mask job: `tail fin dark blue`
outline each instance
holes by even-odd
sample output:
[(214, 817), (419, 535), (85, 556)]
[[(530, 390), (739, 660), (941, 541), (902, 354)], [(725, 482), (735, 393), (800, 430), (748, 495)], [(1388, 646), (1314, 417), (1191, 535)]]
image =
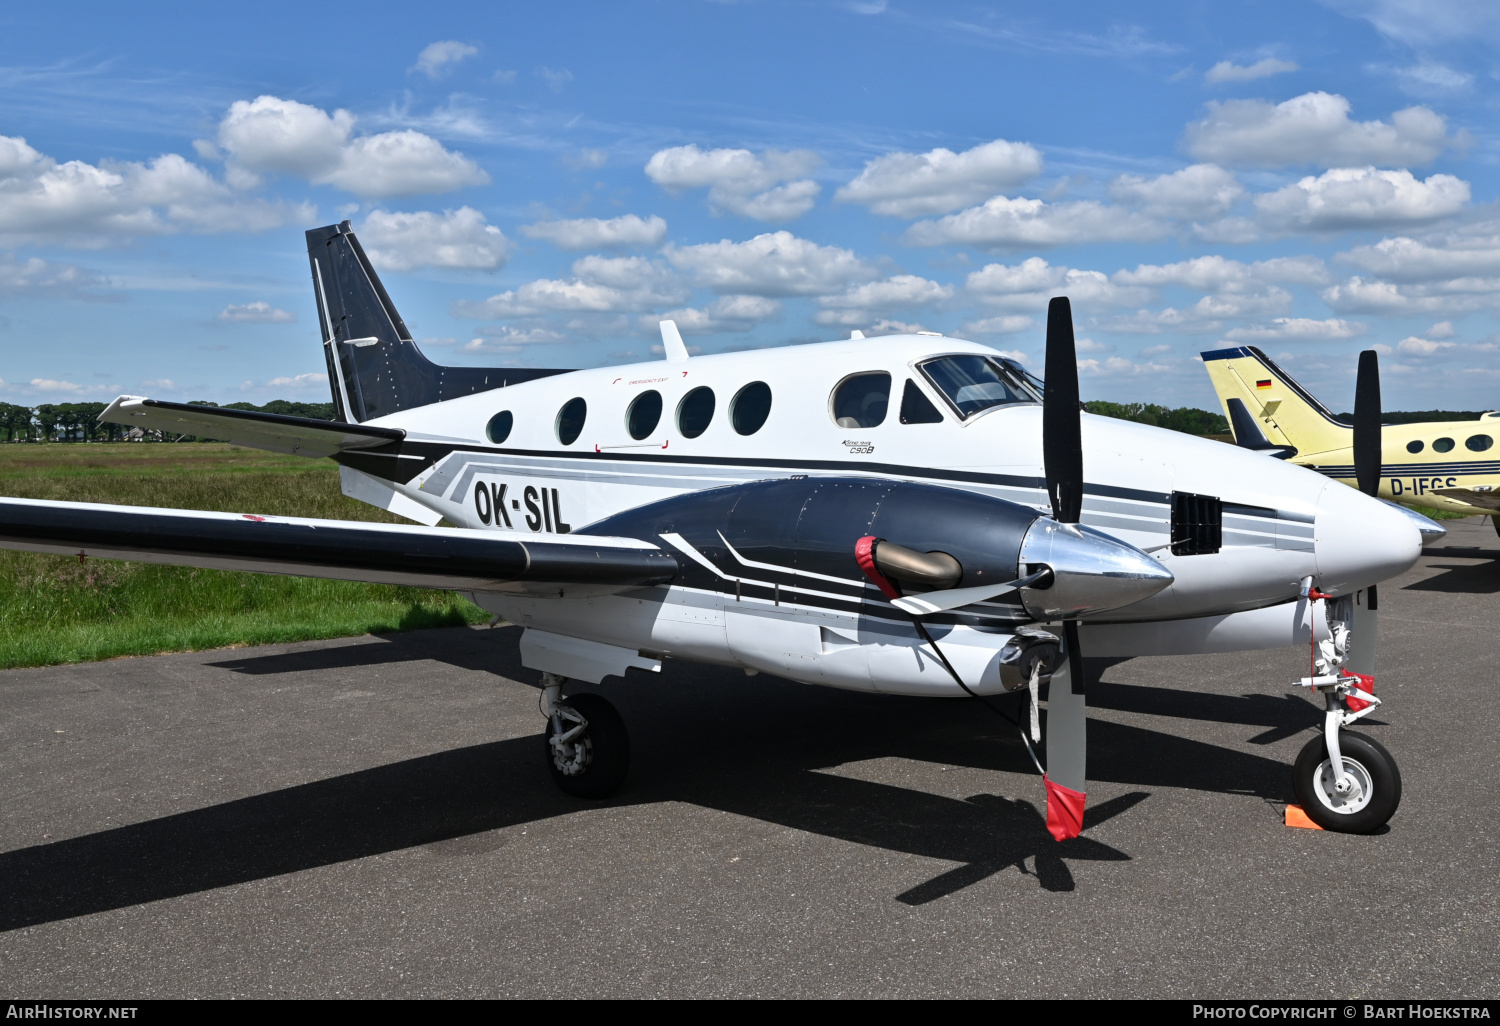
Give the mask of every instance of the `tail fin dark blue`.
[(432, 363), (420, 352), (347, 221), (340, 224), (309, 230), (306, 236), (333, 400), (341, 420), (357, 423), (449, 399), (561, 373), (552, 369), (447, 367)]

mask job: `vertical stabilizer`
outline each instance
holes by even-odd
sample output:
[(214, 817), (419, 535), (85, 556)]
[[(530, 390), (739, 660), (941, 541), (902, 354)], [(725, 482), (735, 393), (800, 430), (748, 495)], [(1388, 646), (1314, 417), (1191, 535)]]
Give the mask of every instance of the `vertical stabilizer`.
[(1256, 347), (1248, 346), (1201, 353), (1205, 365), (1239, 445), (1285, 458), (1293, 456), (1304, 458), (1328, 451), (1348, 448), (1351, 443), (1351, 427), (1337, 420), (1329, 410)]
[(333, 400), (342, 420), (358, 423), (461, 396), (564, 372), (542, 369), (445, 367), (431, 362), (420, 352), (352, 230), (349, 221), (309, 231), (306, 235), (316, 300)]

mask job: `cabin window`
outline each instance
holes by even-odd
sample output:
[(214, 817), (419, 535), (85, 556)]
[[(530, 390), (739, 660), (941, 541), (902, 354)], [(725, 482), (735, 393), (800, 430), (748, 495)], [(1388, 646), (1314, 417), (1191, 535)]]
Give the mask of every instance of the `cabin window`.
[(1180, 556), (1218, 553), (1222, 545), (1222, 500), (1217, 497), (1176, 492), (1172, 494), (1171, 528), (1171, 553)]
[(587, 406), (583, 397), (575, 397), (567, 402), (558, 413), (556, 421), (556, 435), (561, 445), (572, 445), (583, 431), (587, 413)]
[(655, 430), (660, 420), (663, 407), (662, 396), (657, 390), (649, 390), (640, 394), (631, 402), (626, 415), (627, 428), (632, 438), (638, 441), (645, 439)]
[(1420, 440), (1415, 440), (1407, 443), (1406, 450), (1410, 453), (1420, 453), (1425, 447), (1424, 443)]
[(511, 411), (501, 411), (493, 416), (488, 422), (486, 428), (486, 435), (490, 442), (497, 445), (505, 442), (513, 428), (513, 416)]
[(908, 378), (905, 383), (899, 417), (901, 424), (918, 424), (941, 423), (943, 419), (942, 414), (914, 381)]
[(696, 438), (703, 434), (711, 422), (716, 406), (715, 394), (710, 387), (700, 386), (692, 390), (680, 401), (677, 412), (677, 425), (680, 432), (685, 438)]
[(966, 419), (984, 410), (1001, 405), (1036, 402), (1034, 398), (1009, 379), (998, 362), (979, 355), (956, 355), (929, 360), (920, 365), (921, 370), (932, 384), (945, 396), (962, 418)]
[(887, 414), (892, 376), (885, 372), (871, 372), (853, 375), (843, 380), (836, 388), (832, 396), (831, 411), (835, 423), (842, 428), (873, 428), (883, 423)]
[(1493, 438), (1486, 434), (1479, 434), (1468, 437), (1465, 442), (1465, 445), (1469, 450), (1477, 452), (1485, 451), (1491, 448), (1493, 444)]
[(1434, 450), (1441, 453), (1446, 453), (1450, 451), (1455, 447), (1455, 443), (1454, 439), (1447, 437), (1443, 437), (1434, 441), (1433, 446)]
[(756, 381), (749, 384), (740, 389), (731, 402), (730, 416), (733, 427), (738, 434), (747, 436), (755, 433), (761, 428), (767, 419), (772, 405), (772, 391), (765, 382)]

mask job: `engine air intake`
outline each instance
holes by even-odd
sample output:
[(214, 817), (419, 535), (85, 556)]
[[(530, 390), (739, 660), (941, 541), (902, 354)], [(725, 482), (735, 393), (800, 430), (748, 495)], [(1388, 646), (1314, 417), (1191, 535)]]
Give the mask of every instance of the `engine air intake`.
[(1171, 553), (1179, 556), (1218, 553), (1222, 546), (1222, 500), (1217, 497), (1178, 492), (1173, 492), (1172, 497), (1171, 530)]

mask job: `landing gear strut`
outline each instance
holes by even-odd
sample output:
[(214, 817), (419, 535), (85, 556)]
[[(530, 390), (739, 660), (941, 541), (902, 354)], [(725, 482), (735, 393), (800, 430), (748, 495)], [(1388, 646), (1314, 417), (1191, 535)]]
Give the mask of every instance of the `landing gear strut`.
[[(1323, 733), (1306, 744), (1295, 762), (1293, 786), (1296, 799), (1308, 817), (1325, 830), (1353, 833), (1369, 833), (1384, 825), (1394, 814), (1400, 802), (1402, 787), (1400, 772), (1391, 754), (1375, 739), (1343, 729), (1372, 711), (1382, 703), (1374, 695), (1374, 676), (1351, 672), (1345, 667), (1350, 645), (1350, 633), (1343, 621), (1325, 620), (1329, 637), (1318, 640), (1314, 629), (1313, 675), (1302, 679), (1300, 684), (1324, 695), (1325, 717)], [(1306, 596), (1316, 602), (1330, 598), (1309, 587)]]
[(567, 794), (580, 798), (603, 799), (613, 793), (623, 781), (629, 765), (629, 740), (624, 722), (612, 704), (602, 696), (586, 693), (563, 698), (561, 692), (566, 678), (556, 674), (543, 673), (542, 711), (548, 717), (544, 741), (547, 764), (555, 783)]

